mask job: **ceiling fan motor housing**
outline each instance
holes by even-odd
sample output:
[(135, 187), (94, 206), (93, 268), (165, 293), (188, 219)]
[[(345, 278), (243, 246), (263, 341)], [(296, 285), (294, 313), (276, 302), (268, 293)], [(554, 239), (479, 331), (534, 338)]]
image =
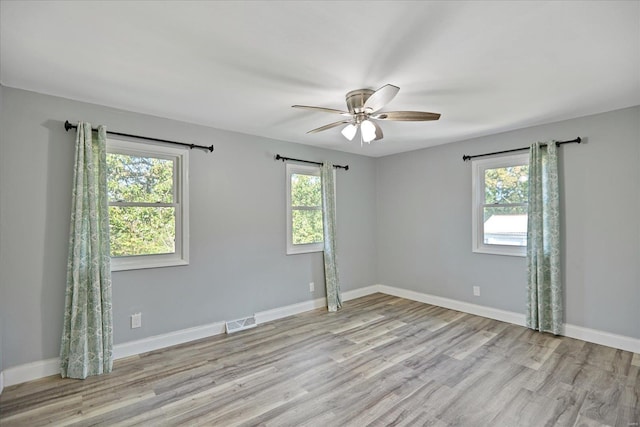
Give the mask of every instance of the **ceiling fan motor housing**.
[(359, 89), (351, 91), (346, 94), (346, 102), (348, 109), (348, 111), (352, 114), (364, 113), (364, 105), (367, 100), (375, 91), (368, 89)]

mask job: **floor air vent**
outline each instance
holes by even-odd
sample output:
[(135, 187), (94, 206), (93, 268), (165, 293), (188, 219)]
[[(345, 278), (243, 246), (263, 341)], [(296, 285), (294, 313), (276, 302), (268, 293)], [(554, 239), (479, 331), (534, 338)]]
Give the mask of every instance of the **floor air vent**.
[(244, 318), (235, 320), (227, 321), (225, 322), (226, 328), (226, 333), (228, 334), (255, 327), (257, 326), (256, 319), (255, 321), (255, 316), (252, 316)]

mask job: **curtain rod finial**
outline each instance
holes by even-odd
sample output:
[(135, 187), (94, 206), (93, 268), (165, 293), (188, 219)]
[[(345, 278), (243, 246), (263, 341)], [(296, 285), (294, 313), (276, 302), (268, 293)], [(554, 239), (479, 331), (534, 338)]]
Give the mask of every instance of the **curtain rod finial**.
[(67, 119), (64, 124), (65, 129), (67, 132), (74, 127)]

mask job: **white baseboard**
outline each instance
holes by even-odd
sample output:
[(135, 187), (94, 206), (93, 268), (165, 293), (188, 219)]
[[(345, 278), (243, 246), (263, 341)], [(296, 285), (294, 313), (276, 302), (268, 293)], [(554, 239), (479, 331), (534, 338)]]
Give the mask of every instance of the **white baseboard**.
[[(523, 326), (526, 324), (524, 314), (494, 308), (385, 285), (378, 284), (348, 291), (342, 293), (342, 300), (347, 301), (378, 292), (411, 300), (425, 303)], [(224, 333), (225, 329), (224, 321), (181, 330), (120, 344), (114, 346), (114, 359), (119, 359)], [(574, 325), (565, 324), (565, 336), (640, 354), (640, 339), (615, 334)], [(53, 358), (9, 368), (0, 373), (0, 393), (4, 385), (9, 386), (41, 378), (59, 373), (59, 358)], [(326, 298), (316, 299), (255, 313), (256, 320), (258, 324), (301, 313), (326, 306)]]
[(55, 374), (60, 372), (60, 362), (58, 357), (44, 360), (32, 362), (9, 368), (3, 371), (5, 377), (4, 382), (7, 387), (29, 381), (38, 379)]
[[(526, 326), (526, 319), (523, 313), (512, 312), (494, 308), (436, 296), (409, 290), (383, 285), (374, 285), (379, 292), (403, 298), (434, 305), (459, 311), (506, 322), (522, 326)], [(615, 348), (635, 353), (640, 353), (640, 339), (569, 324), (565, 324), (563, 335), (568, 337)]]
[(565, 336), (589, 342), (640, 354), (640, 339), (593, 329), (583, 327), (569, 324), (564, 324), (564, 334)]
[(432, 295), (404, 289), (383, 285), (378, 285), (378, 291), (382, 293), (429, 304), (480, 316), (502, 321), (522, 326), (525, 326), (525, 318), (524, 314), (484, 306)]
[[(280, 319), (285, 317), (302, 313), (327, 306), (326, 297), (316, 299), (260, 312), (255, 313), (256, 321), (259, 324), (274, 320)], [(366, 287), (360, 288), (353, 290), (342, 292), (342, 300), (346, 301), (379, 292), (377, 285), (373, 285)]]
[(380, 287), (382, 285), (372, 285), (370, 286), (364, 287), (348, 291), (342, 292), (342, 301), (347, 301), (351, 300), (376, 293), (381, 292)]
[[(113, 354), (114, 360), (152, 351), (179, 344), (219, 334), (224, 333), (224, 322), (217, 322), (212, 324), (195, 327), (145, 338), (143, 339), (120, 344), (114, 346)], [(8, 369), (3, 372), (5, 375), (5, 385), (9, 386), (42, 378), (48, 376), (59, 374), (60, 370), (60, 363), (59, 358), (52, 358), (16, 366)]]
[(326, 298), (319, 298), (317, 299), (311, 300), (273, 309), (257, 312), (255, 314), (256, 323), (260, 324), (285, 317), (294, 315), (326, 306)]
[(149, 337), (143, 339), (115, 345), (113, 355), (115, 360), (152, 351), (208, 337), (224, 333), (225, 331), (225, 321), (185, 329)]
[[(225, 329), (224, 321), (181, 330), (115, 345), (113, 352), (114, 360), (144, 353), (224, 333)], [(57, 374), (60, 372), (59, 357), (28, 363), (7, 369), (4, 385), (9, 386)], [(301, 313), (326, 306), (326, 297), (255, 313), (257, 323), (262, 323)], [(344, 292), (342, 296), (344, 301), (357, 298), (377, 292), (376, 285)]]

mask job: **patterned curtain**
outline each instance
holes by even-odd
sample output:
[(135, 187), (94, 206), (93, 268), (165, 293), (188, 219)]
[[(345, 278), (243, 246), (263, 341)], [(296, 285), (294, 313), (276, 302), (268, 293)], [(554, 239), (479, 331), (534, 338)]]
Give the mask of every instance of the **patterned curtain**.
[(341, 295), (336, 258), (335, 224), (336, 220), (334, 170), (333, 165), (329, 163), (324, 163), (321, 170), (322, 190), (323, 221), (324, 241), (324, 255), (325, 277), (326, 290), (328, 311), (334, 312), (342, 307)]
[(106, 176), (106, 129), (103, 125), (98, 128), (96, 141), (92, 139), (92, 129), (89, 123), (79, 122), (77, 129), (69, 250), (63, 331), (60, 356), (62, 377), (83, 379), (88, 376), (111, 372), (112, 368), (112, 310), (108, 212)]
[(527, 254), (528, 280), (527, 327), (545, 332), (550, 332), (557, 335), (561, 333), (563, 312), (563, 300), (560, 267), (559, 192), (557, 162), (557, 149), (555, 141), (547, 143), (533, 143), (530, 149), (529, 180), (528, 237)]

